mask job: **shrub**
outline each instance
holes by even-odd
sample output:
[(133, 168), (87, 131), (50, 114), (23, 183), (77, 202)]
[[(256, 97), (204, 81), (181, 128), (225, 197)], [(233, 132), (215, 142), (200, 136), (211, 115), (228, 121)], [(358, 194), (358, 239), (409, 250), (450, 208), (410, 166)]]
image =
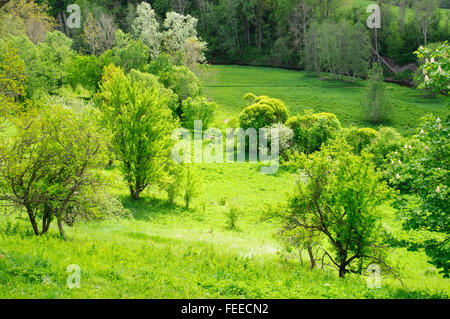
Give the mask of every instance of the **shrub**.
[(86, 88), (93, 92), (97, 90), (100, 80), (101, 82), (102, 73), (104, 65), (102, 59), (98, 58), (99, 57), (93, 55), (87, 56), (75, 55), (69, 62), (66, 67), (67, 76), (66, 80), (68, 84), (75, 88), (78, 85), (82, 85)]
[(168, 199), (168, 203), (172, 205), (175, 204), (176, 198), (180, 195), (182, 191), (182, 187), (180, 187), (185, 179), (186, 172), (184, 166), (168, 162), (165, 168), (165, 174), (158, 182), (159, 186), (162, 190), (166, 191)]
[(379, 130), (378, 135), (366, 148), (366, 150), (374, 155), (373, 161), (377, 167), (382, 168), (387, 162), (387, 155), (392, 152), (399, 150), (404, 144), (404, 139), (395, 129), (388, 127), (381, 127)]
[(238, 205), (233, 203), (232, 205), (231, 203), (226, 212), (227, 224), (227, 228), (231, 230), (235, 230), (237, 227), (237, 222), (241, 213), (241, 209)]
[(450, 263), (449, 256), (450, 248), (449, 244), (450, 222), (449, 214), (450, 210), (450, 195), (449, 190), (450, 186), (449, 161), (450, 152), (449, 133), (450, 118), (442, 120), (431, 115), (423, 117), (418, 133), (415, 137), (421, 144), (416, 147), (405, 144), (404, 150), (396, 153), (392, 159), (395, 176), (394, 181), (399, 180), (408, 183), (409, 189), (420, 199), (417, 205), (408, 205), (407, 197), (399, 200), (399, 207), (408, 219), (403, 226), (407, 230), (424, 230), (439, 233), (441, 238), (422, 240), (421, 244), (429, 258), (429, 262), (439, 269), (446, 279), (450, 277)]
[(191, 168), (187, 168), (185, 177), (185, 181), (184, 185), (185, 191), (184, 197), (185, 203), (185, 209), (189, 209), (191, 203), (194, 198), (198, 197), (201, 193), (201, 182), (200, 177), (194, 174)]
[(144, 68), (144, 71), (151, 73), (158, 76), (159, 81), (167, 88), (171, 89), (178, 95), (180, 103), (189, 97), (193, 98), (201, 94), (202, 90), (200, 79), (191, 71), (185, 66), (180, 63), (175, 62), (167, 54), (161, 54), (154, 60)]
[(266, 132), (265, 137), (268, 143), (269, 148), (270, 148), (271, 142), (271, 135), (272, 137), (271, 130), (273, 129), (277, 129), (278, 131), (279, 145), (279, 153), (283, 158), (284, 160), (288, 160), (288, 158), (287, 151), (292, 147), (293, 143), (294, 134), (293, 130), (281, 123), (276, 123), (266, 129), (268, 129)]
[(210, 101), (204, 97), (195, 97), (194, 99), (189, 97), (182, 102), (182, 126), (189, 129), (194, 130), (194, 120), (202, 120), (202, 124), (204, 128), (207, 128), (209, 124), (214, 120), (215, 112), (218, 106), (215, 102)]
[(284, 102), (278, 99), (267, 97), (269, 96), (258, 96), (258, 97), (251, 93), (247, 93), (243, 98), (250, 101), (247, 107), (243, 109), (239, 116), (241, 126), (244, 130), (248, 128), (254, 128), (257, 130), (261, 128), (267, 127), (277, 123), (284, 123), (288, 117), (288, 110)]
[(294, 116), (288, 119), (285, 125), (294, 131), (294, 146), (301, 152), (309, 154), (319, 150), (322, 144), (335, 137), (342, 126), (335, 115), (331, 113), (319, 113), (315, 114), (306, 114), (302, 116)]
[(342, 136), (343, 136), (348, 144), (352, 147), (355, 154), (361, 154), (361, 151), (366, 147), (378, 136), (378, 132), (371, 128), (352, 128), (343, 130)]

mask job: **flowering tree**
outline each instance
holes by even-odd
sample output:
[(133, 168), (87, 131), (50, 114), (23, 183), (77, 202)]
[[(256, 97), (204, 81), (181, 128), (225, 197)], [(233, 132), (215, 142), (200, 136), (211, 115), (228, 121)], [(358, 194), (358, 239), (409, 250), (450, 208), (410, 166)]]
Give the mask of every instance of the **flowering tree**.
[(416, 79), (419, 83), (418, 88), (423, 89), (429, 89), (448, 96), (450, 88), (450, 59), (449, 57), (450, 49), (447, 41), (443, 42), (435, 49), (421, 46), (415, 53), (419, 59), (425, 59), (425, 63), (421, 66), (421, 70), (424, 77), (417, 77)]
[(396, 152), (392, 154), (392, 165), (396, 167), (391, 183), (407, 185), (407, 191), (418, 195), (420, 202), (416, 207), (410, 207), (405, 200), (399, 201), (400, 207), (407, 214), (408, 218), (404, 226), (408, 229), (421, 229), (437, 233), (442, 240), (435, 239), (426, 241), (423, 245), (431, 263), (441, 270), (445, 277), (449, 276), (450, 264), (449, 260), (450, 244), (449, 238), (450, 228), (450, 207), (449, 188), (450, 184), (449, 167), (450, 148), (449, 137), (449, 118), (443, 121), (428, 114), (424, 119), (418, 133), (414, 138), (420, 142), (416, 147), (406, 144), (404, 152)]
[(159, 55), (161, 45), (162, 35), (160, 31), (160, 27), (159, 23), (156, 18), (156, 13), (148, 3), (144, 2), (137, 6), (137, 11), (136, 9), (137, 16), (132, 26), (134, 32), (150, 49), (150, 56), (154, 58)]

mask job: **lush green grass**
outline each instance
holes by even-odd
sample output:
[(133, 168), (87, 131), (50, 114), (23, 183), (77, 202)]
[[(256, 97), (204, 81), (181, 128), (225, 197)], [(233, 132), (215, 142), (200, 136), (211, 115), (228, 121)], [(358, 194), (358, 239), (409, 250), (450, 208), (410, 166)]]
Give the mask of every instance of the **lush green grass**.
[[(450, 281), (441, 277), (427, 262), (423, 253), (407, 251), (403, 248), (392, 248), (389, 252), (389, 260), (399, 271), (405, 286), (387, 274), (383, 274), (382, 289), (367, 289), (366, 276), (349, 275), (344, 279), (339, 279), (335, 270), (327, 265), (324, 269), (309, 270), (305, 255), (303, 267), (295, 255), (285, 260), (283, 249), (274, 237), (279, 225), (274, 221), (262, 221), (264, 207), (283, 201), (294, 186), (296, 175), (282, 169), (275, 175), (260, 174), (260, 164), (237, 163), (232, 164), (194, 164), (194, 171), (203, 178), (202, 196), (195, 200), (190, 210), (183, 209), (181, 198), (174, 207), (165, 203), (166, 195), (152, 188), (146, 191), (142, 200), (135, 202), (129, 201), (125, 184), (116, 168), (108, 169), (103, 172), (112, 181), (110, 191), (120, 196), (132, 214), (130, 218), (78, 224), (66, 231), (70, 241), (65, 242), (60, 239), (55, 224), (47, 236), (36, 238), (31, 233), (31, 228), (24, 214), (19, 218), (12, 217), (11, 210), (0, 211), (0, 298), (218, 298), (447, 298), (450, 293)], [(218, 123), (229, 117), (236, 117), (243, 106), (242, 96), (247, 92), (270, 95), (285, 100), (293, 113), (312, 107), (316, 110), (335, 112), (344, 124), (364, 125), (357, 104), (364, 91), (364, 83), (342, 83), (317, 80), (300, 72), (263, 68), (233, 67), (218, 66), (215, 73), (206, 86), (206, 90), (220, 105)], [(412, 89), (392, 86), (392, 94), (406, 111), (392, 124), (406, 132), (417, 122), (419, 116), (431, 111), (445, 114), (441, 99), (427, 101)], [(394, 211), (388, 204), (382, 207), (385, 225), (401, 238), (419, 236), (424, 234), (402, 232)], [(66, 267), (71, 264), (78, 264), (82, 270), (81, 288), (69, 290), (66, 285)], [(227, 214), (230, 203), (241, 207), (236, 230), (227, 229)]]
[[(118, 171), (114, 169), (104, 172), (117, 182), (111, 190), (123, 197), (124, 202), (133, 214), (133, 218), (78, 225), (68, 231), (69, 242), (60, 240), (55, 226), (48, 236), (37, 238), (32, 235), (25, 216), (19, 220), (2, 216), (0, 229), (0, 298), (179, 298), (413, 298), (446, 297), (450, 292), (449, 281), (441, 278), (427, 263), (424, 255), (399, 248), (391, 249), (390, 260), (400, 270), (406, 289), (394, 278), (384, 275), (382, 289), (367, 289), (364, 276), (351, 275), (340, 280), (332, 267), (310, 271), (304, 258), (305, 266), (301, 266), (296, 257), (287, 261), (278, 254), (282, 249), (273, 237), (277, 227), (275, 222), (261, 222), (263, 207), (284, 198), (294, 185), (295, 175), (282, 170), (275, 176), (260, 175), (258, 164), (195, 165), (196, 172), (203, 175), (204, 193), (194, 204), (193, 209), (187, 211), (180, 206), (171, 207), (164, 203), (165, 195), (149, 189), (143, 200), (136, 202), (129, 201)], [(230, 201), (237, 202), (242, 208), (237, 230), (227, 230), (225, 212)], [(79, 264), (82, 272), (81, 288), (69, 290), (66, 286), (68, 264)], [(386, 207), (386, 223), (398, 228), (391, 208)]]
[[(245, 107), (246, 103), (242, 98), (246, 93), (251, 92), (257, 95), (267, 95), (283, 100), (289, 108), (292, 114), (302, 113), (306, 109), (311, 109), (335, 113), (344, 126), (374, 126), (367, 122), (363, 105), (365, 101), (366, 84), (363, 80), (356, 83), (348, 83), (337, 81), (326, 80), (324, 75), (322, 80), (314, 76), (310, 76), (305, 72), (272, 68), (266, 68), (239, 66), (214, 66), (212, 75), (205, 84), (205, 92), (220, 105), (217, 125), (221, 125), (226, 118), (238, 117), (240, 111)], [(435, 98), (426, 97), (418, 90), (387, 83), (387, 88), (393, 104), (393, 109), (391, 120), (387, 125), (392, 126), (405, 134), (411, 134), (415, 132), (421, 117), (428, 113), (433, 113), (442, 117), (449, 114), (444, 98), (440, 96)]]

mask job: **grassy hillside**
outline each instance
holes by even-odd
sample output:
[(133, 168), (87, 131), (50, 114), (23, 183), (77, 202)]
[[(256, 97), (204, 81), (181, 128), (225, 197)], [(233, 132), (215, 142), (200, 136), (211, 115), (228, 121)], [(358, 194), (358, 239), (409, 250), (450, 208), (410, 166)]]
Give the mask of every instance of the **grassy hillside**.
[[(271, 68), (263, 68), (240, 66), (214, 66), (205, 86), (206, 93), (220, 105), (217, 125), (227, 118), (238, 117), (239, 113), (245, 106), (245, 102), (242, 98), (248, 91), (258, 95), (267, 95), (283, 100), (289, 108), (292, 114), (302, 113), (306, 109), (314, 109), (314, 111), (325, 111), (335, 113), (344, 126), (373, 126), (365, 120), (364, 106), (366, 90), (366, 83), (362, 81), (351, 83), (327, 80), (325, 75), (321, 80), (304, 72)], [(413, 134), (418, 125), (420, 118), (428, 113), (433, 113), (442, 117), (449, 114), (443, 97), (430, 98), (425, 96), (418, 90), (393, 84), (387, 84), (387, 89), (393, 104), (392, 122), (386, 124), (393, 127), (405, 134)]]
[[(171, 207), (164, 204), (164, 195), (149, 191), (144, 199), (136, 203), (130, 203), (127, 198), (126, 189), (116, 168), (104, 172), (118, 182), (111, 190), (122, 195), (125, 203), (132, 213), (133, 218), (78, 225), (68, 231), (69, 241), (64, 242), (58, 238), (56, 226), (47, 237), (35, 238), (30, 232), (30, 228), (25, 218), (19, 221), (10, 219), (0, 224), (0, 298), (70, 298), (74, 297), (105, 298), (331, 298), (428, 298), (446, 297), (450, 292), (449, 281), (443, 279), (427, 263), (424, 255), (399, 248), (391, 250), (390, 260), (401, 272), (406, 289), (394, 278), (384, 275), (381, 289), (367, 289), (365, 276), (350, 275), (344, 279), (339, 279), (334, 269), (327, 266), (323, 269), (309, 270), (305, 255), (303, 267), (299, 264), (298, 257), (286, 260), (279, 255), (281, 248), (272, 236), (278, 227), (275, 223), (260, 222), (261, 208), (269, 203), (281, 200), (294, 184), (294, 176), (287, 172), (281, 172), (276, 176), (268, 177), (260, 174), (258, 164), (225, 164), (221, 165), (199, 165), (194, 168), (203, 175), (205, 193), (196, 202), (193, 209), (185, 210), (179, 206)], [(225, 200), (238, 202), (244, 210), (238, 221), (238, 230), (227, 230), (225, 213), (228, 205), (221, 206)], [(82, 274), (81, 288), (69, 290), (66, 286), (66, 267), (70, 264), (80, 265)], [(386, 223), (398, 228), (392, 210), (386, 207)]]
[[(383, 274), (381, 289), (367, 289), (366, 276), (350, 275), (340, 280), (335, 269), (326, 265), (321, 269), (309, 270), (305, 253), (302, 266), (297, 254), (285, 259), (285, 252), (274, 237), (279, 225), (273, 221), (262, 221), (264, 207), (286, 199), (286, 195), (293, 189), (296, 178), (294, 173), (282, 169), (275, 175), (262, 175), (259, 164), (237, 163), (233, 164), (194, 164), (194, 171), (203, 178), (202, 194), (189, 210), (183, 209), (181, 198), (174, 207), (166, 204), (166, 195), (152, 188), (145, 191), (142, 200), (135, 202), (129, 200), (126, 186), (117, 168), (108, 169), (103, 172), (111, 181), (111, 192), (119, 195), (131, 213), (131, 218), (79, 224), (67, 229), (69, 241), (64, 243), (58, 236), (57, 226), (53, 225), (47, 236), (37, 238), (31, 234), (31, 228), (25, 214), (18, 218), (13, 218), (11, 208), (1, 208), (3, 217), (0, 221), (0, 298), (273, 298), (447, 298), (450, 293), (450, 281), (441, 277), (434, 268), (427, 263), (424, 253), (407, 251), (403, 248), (390, 248), (388, 260), (400, 273), (405, 286), (387, 274)], [(237, 117), (243, 106), (242, 96), (248, 91), (284, 99), (294, 114), (308, 108), (336, 113), (344, 124), (365, 125), (358, 102), (364, 95), (364, 83), (340, 83), (315, 79), (301, 72), (261, 68), (217, 66), (205, 89), (220, 105), (218, 123), (229, 117)], [(394, 99), (400, 105), (392, 124), (404, 132), (411, 132), (419, 117), (428, 112), (446, 114), (442, 99), (426, 100), (415, 90), (391, 85), (390, 90)], [(422, 233), (407, 233), (401, 230), (401, 223), (391, 206), (381, 207), (386, 226), (401, 238), (427, 235)], [(71, 264), (80, 265), (82, 275), (80, 289), (68, 289), (66, 267)], [(228, 230), (226, 214), (230, 203), (239, 204), (241, 211), (237, 223), (237, 230)]]

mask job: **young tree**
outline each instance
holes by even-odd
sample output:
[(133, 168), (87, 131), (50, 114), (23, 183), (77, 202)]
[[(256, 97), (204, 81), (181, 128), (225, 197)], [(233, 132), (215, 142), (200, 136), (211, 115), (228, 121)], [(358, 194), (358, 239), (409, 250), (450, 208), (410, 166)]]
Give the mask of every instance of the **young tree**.
[(140, 195), (147, 186), (158, 182), (167, 164), (171, 160), (170, 155), (172, 146), (171, 133), (177, 126), (177, 122), (173, 119), (171, 110), (169, 108), (170, 98), (166, 95), (159, 94), (159, 86), (155, 85), (149, 87), (147, 82), (132, 81), (129, 76), (125, 76), (122, 70), (113, 66), (109, 66), (105, 69), (98, 96), (99, 106), (103, 114), (104, 123), (113, 135), (112, 145), (117, 157), (121, 163), (121, 167), (129, 187), (131, 199), (140, 199)]
[(153, 59), (159, 55), (161, 46), (162, 36), (159, 23), (156, 18), (156, 13), (148, 3), (143, 2), (137, 6), (136, 12), (137, 16), (134, 20), (132, 27), (134, 34), (139, 38), (149, 47), (150, 51), (150, 57)]
[(438, 8), (438, 4), (437, 0), (416, 0), (414, 4), (415, 14), (417, 19), (419, 23), (423, 34), (424, 40), (424, 44), (427, 45), (427, 38), (429, 31), (429, 29), (435, 18), (436, 13)]
[(376, 124), (385, 122), (389, 117), (390, 105), (385, 88), (383, 72), (381, 67), (379, 64), (375, 63), (369, 73), (367, 98), (366, 105), (368, 110), (367, 115), (368, 119), (372, 122)]
[[(85, 111), (73, 111), (61, 106), (55, 106), (41, 110), (31, 107), (27, 112), (8, 118), (14, 126), (15, 134), (11, 137), (3, 137), (5, 142), (0, 148), (0, 189), (2, 199), (26, 210), (35, 235), (45, 234), (49, 229), (51, 221), (55, 218), (62, 238), (66, 239), (63, 223), (69, 220), (73, 220), (82, 213), (85, 217), (92, 217), (92, 200), (86, 200), (86, 195), (100, 186), (98, 176), (94, 172), (104, 161), (104, 138), (92, 120), (96, 115), (95, 110)], [(38, 218), (42, 218), (42, 231), (38, 227)]]
[(82, 35), (84, 41), (88, 46), (90, 50), (92, 55), (99, 55), (102, 53), (100, 36), (101, 34), (101, 28), (94, 16), (92, 12), (89, 12), (83, 26), (83, 37)]
[(197, 37), (197, 31), (196, 29), (198, 21), (197, 19), (189, 15), (185, 16), (174, 12), (168, 12), (164, 24), (165, 30), (162, 35), (165, 49), (172, 57), (177, 52), (182, 52), (187, 66), (192, 68), (194, 71), (197, 63), (203, 63), (206, 61), (205, 54), (207, 44)]
[(321, 152), (317, 152), (307, 156), (303, 154), (300, 158), (300, 176), (295, 193), (290, 198), (288, 208), (284, 215), (285, 228), (292, 230), (298, 229), (299, 232), (310, 231), (319, 232), (328, 242), (330, 248), (321, 247), (333, 264), (338, 268), (340, 278), (349, 272), (361, 272), (361, 266), (352, 267), (355, 261), (360, 260), (374, 261), (385, 265), (382, 255), (383, 250), (381, 243), (382, 234), (381, 229), (381, 216), (376, 208), (389, 196), (389, 189), (381, 179), (380, 174), (376, 172), (368, 154), (364, 153), (360, 156), (353, 154), (350, 147), (346, 144), (340, 142), (330, 147), (323, 148)]

